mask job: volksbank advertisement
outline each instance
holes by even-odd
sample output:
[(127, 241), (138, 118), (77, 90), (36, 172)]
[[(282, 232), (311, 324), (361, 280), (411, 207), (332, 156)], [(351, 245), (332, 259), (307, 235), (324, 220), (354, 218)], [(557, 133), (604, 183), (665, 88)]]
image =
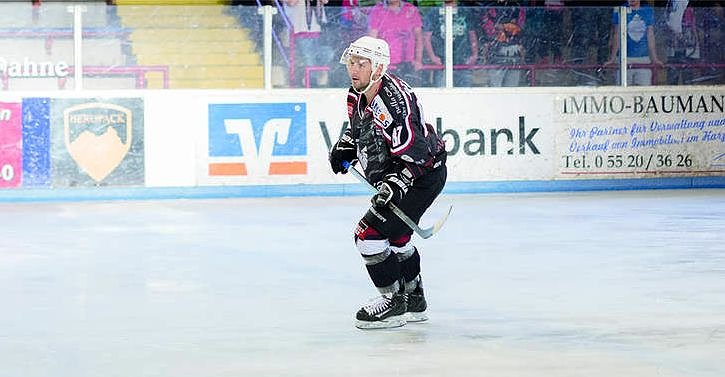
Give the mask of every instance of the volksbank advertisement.
[[(232, 101), (226, 97), (212, 98), (205, 110), (208, 121), (205, 135), (199, 135), (197, 149), (205, 153), (199, 157), (198, 171), (199, 181), (209, 185), (284, 184), (306, 183), (313, 184), (334, 184), (356, 182), (351, 177), (331, 174), (327, 158), (328, 151), (349, 124), (346, 111), (346, 92), (341, 90), (300, 97), (298, 93), (283, 95), (277, 94), (274, 101), (262, 101), (257, 97)], [(520, 96), (514, 93), (492, 95), (460, 93), (433, 93), (421, 91), (420, 95), (427, 121), (435, 126), (446, 142), (449, 155), (449, 179), (461, 181), (549, 179), (554, 175), (553, 164), (555, 131), (550, 122), (553, 106), (547, 94), (536, 94), (525, 109), (519, 106)]]

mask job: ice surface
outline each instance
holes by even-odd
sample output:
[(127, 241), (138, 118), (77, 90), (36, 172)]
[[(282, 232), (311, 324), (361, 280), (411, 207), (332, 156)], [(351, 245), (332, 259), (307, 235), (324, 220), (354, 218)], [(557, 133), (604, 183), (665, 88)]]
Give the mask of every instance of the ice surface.
[(722, 377), (725, 370), (725, 190), (679, 190), (443, 196), (422, 223), (429, 226), (450, 202), (456, 208), (443, 229), (430, 240), (415, 239), (421, 251), (431, 321), (392, 330), (362, 331), (353, 327), (353, 315), (375, 293), (352, 242), (353, 227), (368, 205), (367, 197), (137, 201), (61, 203), (0, 203), (0, 377), (171, 376), (175, 377), (302, 376), (532, 376), (638, 376)]

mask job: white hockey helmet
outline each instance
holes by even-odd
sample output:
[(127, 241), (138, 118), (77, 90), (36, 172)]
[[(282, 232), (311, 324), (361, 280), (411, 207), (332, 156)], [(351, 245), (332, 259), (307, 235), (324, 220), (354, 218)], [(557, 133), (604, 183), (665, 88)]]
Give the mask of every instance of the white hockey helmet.
[(374, 73), (379, 65), (383, 66), (381, 76), (385, 73), (390, 62), (390, 49), (388, 44), (385, 40), (368, 36), (363, 36), (350, 44), (350, 45), (343, 53), (340, 59), (340, 63), (347, 65), (352, 55), (359, 56), (370, 60), (373, 72)]

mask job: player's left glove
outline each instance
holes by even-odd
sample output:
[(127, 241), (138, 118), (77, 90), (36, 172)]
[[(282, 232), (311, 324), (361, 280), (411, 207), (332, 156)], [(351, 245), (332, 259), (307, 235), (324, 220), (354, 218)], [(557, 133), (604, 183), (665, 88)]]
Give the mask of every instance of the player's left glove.
[(376, 207), (382, 207), (386, 206), (390, 203), (397, 205), (402, 199), (409, 189), (411, 182), (397, 174), (387, 174), (383, 180), (376, 184), (376, 187), (378, 191), (371, 199), (372, 204)]

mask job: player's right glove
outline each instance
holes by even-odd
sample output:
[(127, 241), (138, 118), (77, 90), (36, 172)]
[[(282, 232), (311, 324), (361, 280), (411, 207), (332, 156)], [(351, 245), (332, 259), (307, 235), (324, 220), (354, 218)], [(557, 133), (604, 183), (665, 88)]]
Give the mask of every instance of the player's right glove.
[(348, 169), (343, 166), (343, 161), (351, 162), (357, 158), (356, 153), (356, 148), (352, 139), (349, 135), (343, 134), (340, 139), (331, 149), (329, 155), (329, 160), (333, 173), (339, 173), (346, 174)]
[(376, 207), (384, 207), (391, 203), (397, 205), (402, 199), (407, 192), (410, 185), (410, 182), (397, 174), (387, 174), (385, 178), (376, 185), (378, 191), (371, 199), (372, 204)]

